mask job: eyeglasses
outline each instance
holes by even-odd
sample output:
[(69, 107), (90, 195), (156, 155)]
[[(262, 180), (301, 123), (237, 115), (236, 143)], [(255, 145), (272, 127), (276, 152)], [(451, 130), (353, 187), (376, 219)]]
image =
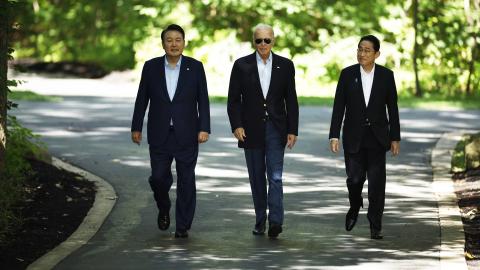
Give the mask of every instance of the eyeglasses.
[(255, 39), (255, 43), (257, 44), (261, 44), (262, 42), (262, 40), (265, 44), (269, 44), (273, 41), (271, 39), (267, 38), (262, 39), (258, 38), (260, 39)]
[(374, 51), (367, 49), (358, 48), (357, 51), (358, 54), (365, 53), (365, 54), (369, 54), (373, 52), (374, 52)]

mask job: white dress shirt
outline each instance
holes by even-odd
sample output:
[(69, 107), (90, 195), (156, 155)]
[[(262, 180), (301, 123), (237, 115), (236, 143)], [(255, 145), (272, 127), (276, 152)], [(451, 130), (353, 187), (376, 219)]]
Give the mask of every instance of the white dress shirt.
[[(178, 82), (182, 57), (181, 55), (179, 59), (175, 66), (175, 67), (170, 66), (167, 59), (166, 54), (165, 56), (165, 77), (168, 94), (169, 97), (171, 101), (172, 101), (175, 94)], [(173, 126), (173, 119), (170, 120), (170, 125)]]
[(165, 77), (167, 89), (170, 100), (173, 100), (173, 98), (175, 94), (178, 82), (179, 75), (182, 57), (181, 55), (179, 59), (175, 66), (176, 67), (171, 67), (168, 62), (166, 55), (165, 58)]
[(360, 69), (362, 85), (365, 102), (365, 103), (368, 108), (368, 105), (371, 93), (374, 76), (375, 66), (375, 64), (374, 63), (372, 70), (368, 73), (364, 70), (362, 66), (360, 64)]
[(271, 79), (272, 67), (272, 54), (271, 52), (265, 64), (263, 60), (258, 53), (257, 51), (256, 53), (257, 65), (259, 76), (261, 86), (264, 98), (266, 99), (268, 92)]

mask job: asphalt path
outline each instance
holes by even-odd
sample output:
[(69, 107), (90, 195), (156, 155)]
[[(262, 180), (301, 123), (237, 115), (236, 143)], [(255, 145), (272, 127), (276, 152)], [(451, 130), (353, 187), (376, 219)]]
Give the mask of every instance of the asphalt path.
[[(146, 140), (139, 146), (130, 142), (130, 125), (134, 98), (65, 96), (61, 103), (19, 101), (20, 107), (12, 112), (20, 121), (42, 137), (52, 155), (90, 171), (111, 183), (118, 195), (117, 204), (97, 234), (85, 245), (57, 265), (56, 269), (355, 269), (363, 268), (400, 269), (439, 269), (440, 228), (437, 202), (432, 188), (431, 151), (439, 137), (445, 132), (480, 129), (480, 111), (400, 109), (402, 135), (401, 152), (398, 157), (387, 156), (387, 184), (383, 231), (386, 238), (379, 241), (371, 240), (366, 215), (367, 199), (353, 231), (345, 232), (344, 220), (348, 205), (343, 156), (330, 153), (328, 149), (328, 134), (331, 109), (324, 107), (300, 107), (299, 139), (294, 149), (286, 151), (284, 170), (284, 196), (285, 214), (284, 231), (277, 240), (252, 236), (251, 231), (255, 219), (243, 151), (238, 149), (229, 127), (225, 104), (211, 105), (212, 134), (208, 143), (201, 145), (196, 172), (197, 176), (197, 207), (194, 222), (188, 239), (173, 238), (174, 220), (169, 231), (159, 231), (156, 224), (157, 211), (147, 180), (149, 173), (149, 158)], [(174, 186), (170, 195), (175, 199)]]

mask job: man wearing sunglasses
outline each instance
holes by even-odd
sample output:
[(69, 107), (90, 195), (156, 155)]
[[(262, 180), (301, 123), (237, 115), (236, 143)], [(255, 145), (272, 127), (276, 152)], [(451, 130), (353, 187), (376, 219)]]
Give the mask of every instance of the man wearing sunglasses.
[[(238, 146), (244, 150), (251, 188), (256, 217), (256, 221), (252, 233), (256, 235), (265, 235), (267, 217), (269, 224), (268, 236), (275, 239), (282, 231), (282, 226), (284, 218), (282, 176), (285, 146), (292, 149), (297, 139), (299, 113), (295, 85), (295, 69), (292, 61), (271, 52), (275, 40), (272, 26), (260, 24), (254, 28), (253, 40), (256, 52), (236, 60), (233, 66), (230, 79), (227, 108), (232, 131), (238, 142)], [(267, 216), (267, 207), (270, 211)]]

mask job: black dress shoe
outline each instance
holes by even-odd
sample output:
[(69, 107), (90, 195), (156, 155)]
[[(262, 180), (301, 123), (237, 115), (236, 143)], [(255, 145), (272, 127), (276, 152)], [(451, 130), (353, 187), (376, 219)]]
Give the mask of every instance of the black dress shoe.
[(186, 231), (176, 231), (175, 234), (175, 238), (188, 238), (188, 232)]
[(271, 224), (269, 225), (268, 236), (271, 238), (277, 238), (278, 236), (282, 231), (282, 226), (279, 224)]
[(256, 227), (253, 231), (252, 229), (252, 234), (255, 235), (264, 235), (265, 233), (265, 225), (264, 225), (260, 227)]
[(379, 231), (371, 230), (371, 239), (375, 239), (378, 240), (383, 239), (383, 236), (381, 232)]
[(357, 221), (358, 216), (359, 208), (350, 208), (346, 216), (345, 224), (345, 228), (347, 231), (351, 231), (355, 225)]
[(252, 234), (255, 235), (264, 235), (265, 233), (265, 227), (261, 228), (256, 228), (252, 230)]
[(159, 229), (162, 230), (166, 230), (168, 229), (170, 224), (170, 220), (169, 213), (164, 213), (160, 212), (158, 215), (157, 221)]

